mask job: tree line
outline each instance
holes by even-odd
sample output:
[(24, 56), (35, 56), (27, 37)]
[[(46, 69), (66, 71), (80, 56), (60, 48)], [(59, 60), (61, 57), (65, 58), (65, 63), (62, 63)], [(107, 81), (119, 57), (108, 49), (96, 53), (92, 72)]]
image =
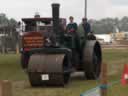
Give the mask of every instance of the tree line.
[(119, 32), (125, 31), (123, 32), (128, 32), (128, 17), (126, 16), (124, 16), (124, 17), (120, 19), (118, 18), (106, 18), (98, 20), (94, 20), (93, 18), (93, 20), (89, 20), (90, 23), (92, 27), (92, 30), (95, 32), (93, 33), (100, 34), (108, 34), (114, 32), (116, 32), (116, 29), (114, 28), (118, 28)]
[[(90, 25), (91, 23), (92, 29), (94, 32), (94, 33), (99, 34), (108, 34), (116, 31), (115, 28), (115, 27), (119, 29), (120, 32), (124, 31), (127, 32), (128, 30), (128, 17), (126, 16), (124, 16), (124, 17), (120, 19), (118, 18), (106, 18), (98, 20), (93, 19), (89, 20)], [(18, 20), (17, 22), (14, 18), (10, 18), (10, 19), (5, 15), (7, 14), (1, 13), (0, 14), (0, 33), (4, 32), (5, 33), (10, 35), (15, 38), (17, 38), (17, 34), (18, 35), (16, 31), (16, 26), (17, 28)]]

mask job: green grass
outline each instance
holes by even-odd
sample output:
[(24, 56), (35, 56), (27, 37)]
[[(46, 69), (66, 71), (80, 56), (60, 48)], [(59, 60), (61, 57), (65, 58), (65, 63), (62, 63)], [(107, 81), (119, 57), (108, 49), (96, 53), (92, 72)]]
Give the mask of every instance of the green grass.
[(0, 55), (0, 79), (3, 80), (25, 80), (26, 78), (26, 77), (23, 72), (20, 66), (20, 55), (16, 55), (12, 54), (14, 55), (6, 54), (8, 55)]
[[(88, 81), (81, 78), (83, 77), (72, 78), (69, 84), (67, 85), (63, 88), (50, 88), (46, 87), (42, 88), (31, 88), (30, 83), (29, 85), (28, 79), (26, 75), (22, 70), (20, 66), (20, 55), (10, 54), (12, 55), (0, 55), (0, 80), (11, 80), (13, 84), (13, 92), (14, 96), (79, 96), (81, 92), (82, 93), (92, 88), (96, 87), (99, 83), (100, 82), (94, 81)], [(128, 63), (128, 49), (107, 49), (103, 50), (103, 61), (108, 64), (108, 75), (109, 83), (120, 79), (122, 73), (123, 67), (123, 65)], [(127, 96), (128, 92), (128, 86), (124, 87), (119, 83), (109, 88), (108, 92), (108, 96)]]
[[(109, 83), (113, 82), (117, 80), (120, 80), (121, 76), (121, 75), (123, 71), (124, 64), (128, 64), (128, 49), (111, 49), (107, 50), (103, 50), (103, 54), (104, 62), (106, 62), (108, 65), (108, 71), (109, 77), (108, 75), (109, 81)], [(108, 96), (127, 96), (128, 92), (127, 89), (128, 91), (128, 86), (122, 86), (120, 82), (119, 83), (114, 85), (109, 88), (108, 92)]]

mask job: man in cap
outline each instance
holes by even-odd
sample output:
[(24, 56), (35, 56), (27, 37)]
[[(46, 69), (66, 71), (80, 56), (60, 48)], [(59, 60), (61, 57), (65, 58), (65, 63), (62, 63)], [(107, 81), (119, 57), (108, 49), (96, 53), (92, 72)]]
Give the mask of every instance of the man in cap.
[(87, 34), (90, 32), (91, 32), (91, 27), (87, 20), (87, 18), (83, 18), (82, 21), (83, 26), (84, 30)]
[[(79, 24), (79, 26), (78, 26), (78, 34), (80, 39), (80, 59), (81, 59), (81, 61), (82, 61), (82, 57), (83, 57), (83, 50), (84, 50), (84, 47), (86, 42), (85, 41), (88, 39), (87, 37), (90, 31), (91, 32), (91, 27), (90, 24), (87, 22), (87, 18), (82, 18), (82, 22)], [(81, 63), (82, 63), (82, 62)]]

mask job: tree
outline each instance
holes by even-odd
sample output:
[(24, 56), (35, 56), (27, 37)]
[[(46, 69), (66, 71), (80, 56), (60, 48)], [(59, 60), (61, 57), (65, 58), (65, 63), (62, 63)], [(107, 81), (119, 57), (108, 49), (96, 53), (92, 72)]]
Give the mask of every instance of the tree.
[(0, 15), (0, 25), (3, 26), (7, 26), (9, 22), (8, 17), (7, 19), (6, 14), (2, 13)]
[(17, 21), (14, 19), (13, 18), (9, 19), (6, 15), (7, 14), (1, 13), (0, 14), (0, 34), (3, 34), (4, 36), (0, 38), (2, 38), (1, 42), (2, 40), (2, 45), (0, 46), (5, 46), (3, 47), (5, 51), (6, 49), (7, 48), (12, 48), (14, 51), (14, 49), (16, 45), (16, 43), (18, 39), (18, 33), (16, 31)]
[(120, 30), (118, 31), (124, 31), (128, 32), (128, 17), (126, 16), (123, 17), (123, 18), (119, 20), (118, 18), (106, 18), (99, 20), (91, 20), (91, 23), (89, 19), (89, 23), (90, 22), (92, 26), (92, 31), (93, 29), (95, 33), (98, 34), (107, 34), (111, 32), (115, 32), (115, 28), (114, 30), (115, 26)]

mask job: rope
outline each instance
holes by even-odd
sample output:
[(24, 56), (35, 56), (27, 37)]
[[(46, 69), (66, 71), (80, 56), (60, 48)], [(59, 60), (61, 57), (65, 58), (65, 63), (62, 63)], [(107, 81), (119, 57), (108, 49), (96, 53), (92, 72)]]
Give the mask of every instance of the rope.
[[(85, 96), (87, 94), (93, 92), (91, 91), (95, 91), (95, 90), (100, 88), (101, 89), (106, 89), (113, 86), (114, 85), (119, 83), (120, 81), (121, 80), (116, 80), (118, 81), (115, 81), (107, 85), (106, 84), (102, 84), (98, 86), (87, 91), (81, 94), (80, 96)], [(97, 81), (98, 81), (98, 80), (97, 79)]]

